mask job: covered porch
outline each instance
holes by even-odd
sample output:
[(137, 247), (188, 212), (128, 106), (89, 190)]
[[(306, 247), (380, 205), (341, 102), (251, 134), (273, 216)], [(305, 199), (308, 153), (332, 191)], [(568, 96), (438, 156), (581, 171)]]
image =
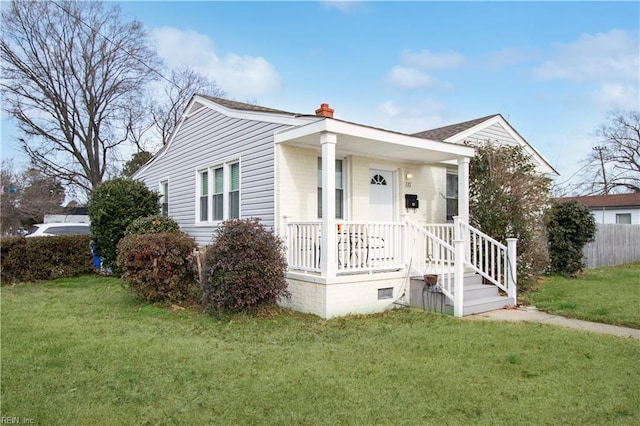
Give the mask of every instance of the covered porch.
[[(454, 314), (463, 315), (462, 287), (465, 270), (470, 270), (474, 256), (478, 257), (478, 247), (482, 247), (480, 255), (499, 282), (508, 275), (505, 262), (507, 251), (492, 243), (484, 250), (488, 240), (472, 240), (472, 228), (468, 226), (469, 210), (469, 162), (475, 151), (467, 146), (428, 140), (328, 118), (276, 133), (276, 230), (285, 239), (289, 269), (287, 276), (293, 299), (285, 303), (295, 309), (315, 313), (326, 318), (352, 313), (379, 312), (395, 304), (409, 304), (409, 279), (431, 270), (437, 273), (441, 292), (454, 303)], [(446, 222), (451, 200), (446, 197), (452, 190), (446, 186), (452, 172), (456, 177), (456, 221)]]

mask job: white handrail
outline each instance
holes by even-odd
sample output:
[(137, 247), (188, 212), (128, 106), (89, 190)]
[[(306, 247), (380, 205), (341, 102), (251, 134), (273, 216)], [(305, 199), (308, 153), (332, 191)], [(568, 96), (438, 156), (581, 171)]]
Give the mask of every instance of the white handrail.
[[(517, 275), (515, 265), (515, 239), (510, 239), (509, 243), (514, 245), (511, 251), (503, 244), (479, 230), (471, 226), (459, 218), (455, 218), (455, 223), (460, 233), (459, 238), (464, 239), (466, 244), (465, 265), (475, 271), (485, 279), (504, 291), (516, 301), (516, 291)], [(514, 252), (510, 257), (509, 251)]]

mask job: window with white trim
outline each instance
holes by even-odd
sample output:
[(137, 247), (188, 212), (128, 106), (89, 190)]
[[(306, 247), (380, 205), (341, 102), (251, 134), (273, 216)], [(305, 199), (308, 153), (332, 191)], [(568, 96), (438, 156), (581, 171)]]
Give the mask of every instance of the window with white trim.
[[(344, 161), (341, 159), (335, 159), (335, 219), (344, 219), (344, 182), (343, 175), (344, 177), (343, 167)], [(317, 202), (318, 210), (317, 212), (318, 218), (322, 218), (322, 158), (318, 156), (317, 163)]]
[(623, 213), (621, 214), (616, 214), (616, 224), (631, 224), (631, 213)]
[(240, 163), (237, 161), (232, 161), (202, 169), (197, 172), (197, 191), (199, 198), (196, 215), (198, 222), (215, 222), (240, 217)]
[(451, 170), (447, 170), (446, 177), (446, 221), (453, 221), (453, 217), (458, 215), (458, 177), (457, 173)]
[(168, 216), (168, 181), (164, 181), (160, 182), (160, 196), (159, 200), (161, 213), (162, 216)]

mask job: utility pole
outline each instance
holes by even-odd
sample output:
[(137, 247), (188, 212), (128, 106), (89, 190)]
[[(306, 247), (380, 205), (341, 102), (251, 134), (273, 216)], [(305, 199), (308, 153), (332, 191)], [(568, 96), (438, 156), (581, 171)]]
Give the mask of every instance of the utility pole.
[(591, 149), (598, 152), (599, 158), (600, 160), (603, 179), (604, 187), (604, 191), (605, 195), (608, 195), (609, 191), (609, 189), (607, 181), (605, 167), (604, 162), (603, 153), (606, 149), (606, 147), (604, 146), (595, 146)]

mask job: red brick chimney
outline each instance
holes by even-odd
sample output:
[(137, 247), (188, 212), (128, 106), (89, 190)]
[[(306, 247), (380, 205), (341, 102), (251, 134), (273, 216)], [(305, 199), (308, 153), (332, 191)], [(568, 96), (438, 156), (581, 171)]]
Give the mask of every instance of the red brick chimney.
[(334, 109), (330, 108), (328, 104), (326, 103), (322, 103), (320, 107), (320, 108), (315, 111), (316, 115), (329, 118), (333, 118)]

